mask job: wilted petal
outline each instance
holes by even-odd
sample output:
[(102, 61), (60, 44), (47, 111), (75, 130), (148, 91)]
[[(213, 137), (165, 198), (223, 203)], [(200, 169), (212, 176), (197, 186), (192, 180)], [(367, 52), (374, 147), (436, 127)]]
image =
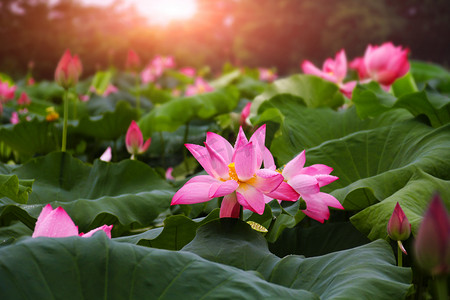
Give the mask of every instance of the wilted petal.
[(235, 167), (236, 173), (240, 181), (246, 181), (253, 177), (257, 169), (256, 160), (257, 160), (256, 153), (256, 148), (251, 141), (245, 146), (239, 148), (235, 153)]
[(264, 197), (262, 192), (252, 186), (248, 184), (242, 183), (238, 188), (236, 192), (238, 202), (244, 207), (252, 211), (261, 215), (264, 211), (265, 206), (265, 202)]
[(303, 151), (299, 154), (293, 159), (286, 164), (282, 172), (283, 177), (287, 180), (299, 174), (301, 174), (301, 171), (305, 163), (305, 151)]
[(279, 173), (275, 171), (267, 169), (261, 169), (256, 171), (256, 176), (247, 181), (246, 183), (251, 185), (259, 190), (264, 193), (269, 193), (275, 190), (283, 181), (283, 176)]
[(95, 232), (100, 231), (104, 231), (106, 235), (110, 238), (111, 238), (111, 231), (113, 227), (113, 225), (104, 225), (102, 226), (101, 226), (92, 230), (85, 234), (81, 233), (79, 236), (86, 238), (91, 237)]
[(209, 192), (209, 197), (211, 198), (225, 196), (232, 193), (238, 188), (239, 184), (239, 183), (233, 180), (227, 180), (229, 181), (221, 182), (217, 181), (211, 185)]
[(318, 182), (315, 177), (307, 175), (304, 175), (300, 174), (290, 178), (287, 182), (290, 186), (291, 185), (294, 190), (301, 195), (310, 194), (314, 194), (319, 193), (320, 190)]
[(219, 135), (212, 132), (207, 132), (206, 140), (206, 144), (207, 144), (217, 153), (223, 158), (224, 162), (228, 164), (231, 163), (233, 154), (233, 148), (232, 146), (226, 139)]
[(239, 218), (240, 214), (240, 204), (238, 203), (236, 193), (232, 193), (227, 195), (223, 198), (220, 209), (220, 218)]

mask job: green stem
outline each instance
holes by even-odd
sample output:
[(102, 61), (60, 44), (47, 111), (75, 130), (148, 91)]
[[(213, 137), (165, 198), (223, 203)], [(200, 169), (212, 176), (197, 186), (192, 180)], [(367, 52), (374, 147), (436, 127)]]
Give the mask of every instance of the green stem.
[(140, 87), (139, 74), (136, 74), (135, 86), (136, 92), (136, 106), (138, 117), (139, 120), (140, 116)]
[(165, 162), (165, 143), (162, 131), (159, 132), (161, 147), (161, 154), (162, 166), (165, 170), (166, 165)]
[(397, 248), (398, 252), (397, 254), (398, 256), (398, 266), (401, 267), (402, 267), (402, 256), (403, 254), (399, 244)]
[(448, 299), (447, 280), (446, 276), (439, 276), (434, 279), (437, 300), (446, 300)]
[[(189, 171), (189, 165), (187, 159), (187, 149), (185, 146), (183, 150), (184, 160), (186, 171)], [(185, 130), (183, 142), (183, 144), (186, 144), (187, 142), (188, 137), (189, 133), (189, 121), (186, 125)]]
[(69, 89), (65, 89), (64, 95), (63, 96), (64, 108), (63, 125), (63, 129), (62, 142), (61, 151), (64, 152), (66, 151), (67, 137), (68, 114), (69, 112)]

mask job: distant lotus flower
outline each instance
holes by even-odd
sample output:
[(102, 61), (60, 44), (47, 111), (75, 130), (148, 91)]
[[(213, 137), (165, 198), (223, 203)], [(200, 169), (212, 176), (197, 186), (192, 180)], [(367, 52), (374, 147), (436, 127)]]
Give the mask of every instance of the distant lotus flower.
[[(345, 209), (336, 198), (329, 194), (320, 192), (320, 188), (335, 181), (339, 177), (328, 175), (334, 170), (330, 167), (322, 164), (316, 164), (308, 167), (304, 167), (305, 161), (305, 151), (303, 151), (284, 166), (281, 172), (284, 178), (284, 182), (282, 182), (278, 188), (268, 195), (270, 199), (274, 198), (278, 200), (291, 201), (296, 201), (300, 196), (306, 203), (306, 210), (302, 211), (309, 217), (322, 223), (329, 218), (330, 214), (328, 207), (333, 207), (339, 209)], [(275, 166), (269, 166), (268, 168), (275, 169)], [(273, 158), (268, 160), (273, 162)]]
[(35, 84), (35, 80), (31, 77), (29, 79), (28, 77), (27, 84), (29, 86), (31, 86)]
[(129, 50), (127, 56), (126, 65), (126, 69), (134, 71), (137, 71), (140, 67), (141, 64), (140, 59), (136, 52), (134, 50), (130, 49)]
[(17, 101), (18, 104), (24, 106), (31, 104), (31, 100), (28, 95), (24, 92), (23, 91)]
[(403, 211), (400, 206), (398, 202), (397, 203), (394, 210), (389, 220), (387, 227), (387, 231), (389, 236), (392, 240), (397, 241), (400, 248), (406, 255), (407, 253), (401, 242), (402, 241), (408, 239), (411, 233), (411, 225), (408, 219)]
[(389, 87), (398, 78), (402, 77), (409, 71), (410, 67), (408, 59), (409, 49), (402, 49), (402, 46), (395, 47), (390, 41), (379, 46), (375, 46), (369, 45), (366, 50), (363, 58), (357, 58), (351, 62), (350, 67), (357, 70), (361, 80), (369, 78), (380, 83), (382, 86)]
[(415, 242), (415, 256), (418, 263), (423, 269), (428, 271), (434, 276), (448, 274), (450, 271), (450, 217), (444, 204), (439, 195), (435, 195), (432, 199), (419, 228)]
[(155, 66), (159, 66), (164, 69), (169, 68), (174, 68), (175, 66), (175, 61), (173, 57), (171, 56), (157, 56), (152, 60), (151, 64)]
[(241, 206), (258, 214), (263, 214), (265, 206), (264, 196), (277, 188), (283, 180), (282, 175), (273, 170), (260, 168), (264, 160), (264, 154), (267, 149), (265, 145), (265, 124), (257, 129), (248, 142), (241, 126), (234, 148), (225, 138), (211, 132), (207, 133), (205, 147), (192, 144), (185, 145), (209, 175), (199, 175), (189, 180), (174, 196), (171, 204), (189, 204), (205, 202), (224, 195), (220, 210), (220, 217), (226, 217), (239, 218)]
[(80, 61), (77, 55), (72, 56), (68, 48), (60, 60), (55, 71), (55, 81), (61, 86), (66, 89), (73, 87), (76, 85), (82, 72), (82, 66)]
[(157, 66), (149, 65), (141, 72), (141, 79), (142, 83), (147, 84), (150, 82), (154, 82), (155, 81), (163, 74), (163, 70), (164, 70), (161, 66)]
[(85, 102), (89, 101), (90, 97), (88, 94), (84, 94), (86, 95), (79, 95), (79, 99), (83, 102)]
[(106, 97), (111, 94), (116, 93), (118, 92), (118, 88), (115, 86), (111, 84), (109, 84), (102, 95), (104, 97)]
[(250, 114), (250, 110), (251, 108), (252, 102), (248, 102), (242, 111), (240, 117), (240, 124), (241, 126), (245, 126), (248, 125), (247, 122), (247, 118), (248, 118)]
[(14, 125), (19, 123), (19, 117), (17, 112), (12, 112), (10, 120), (11, 125), (12, 124), (14, 124)]
[(149, 138), (144, 144), (144, 141), (142, 133), (139, 127), (135, 121), (133, 120), (130, 125), (127, 132), (125, 141), (127, 150), (131, 155), (131, 159), (134, 159), (135, 155), (144, 153), (149, 147), (151, 142), (151, 138)]
[(111, 232), (113, 225), (108, 226), (104, 225), (98, 228), (94, 229), (89, 232), (85, 234), (82, 233), (78, 234), (78, 228), (73, 222), (69, 215), (65, 211), (61, 206), (55, 209), (52, 209), (51, 205), (47, 204), (42, 210), (40, 214), (36, 223), (34, 231), (32, 235), (33, 238), (40, 237), (51, 237), (56, 238), (74, 236), (90, 237), (94, 233), (102, 229), (110, 239), (111, 237)]
[(329, 58), (326, 59), (321, 70), (314, 66), (310, 61), (306, 60), (301, 64), (301, 68), (305, 74), (311, 74), (332, 82), (337, 84), (339, 87), (341, 92), (349, 98), (351, 98), (352, 91), (356, 85), (356, 81), (352, 81), (345, 83), (343, 82), (346, 76), (347, 72), (347, 60), (344, 48), (336, 54), (335, 59)]
[(107, 148), (104, 153), (103, 153), (99, 159), (106, 162), (110, 162), (112, 158), (112, 151), (111, 147), (107, 147)]
[(191, 85), (187, 86), (185, 93), (185, 97), (186, 95), (187, 97), (199, 94), (208, 93), (206, 92), (211, 92), (215, 89), (213, 87), (209, 85), (210, 84), (203, 79), (204, 78), (198, 77), (197, 77), (195, 81), (194, 85)]
[(181, 73), (188, 77), (194, 78), (196, 75), (196, 70), (194, 68), (188, 67), (184, 67), (186, 68), (183, 68), (179, 70), (180, 72)]
[(271, 82), (277, 79), (277, 74), (272, 70), (270, 69), (260, 68), (258, 69), (259, 73), (259, 79), (263, 81)]

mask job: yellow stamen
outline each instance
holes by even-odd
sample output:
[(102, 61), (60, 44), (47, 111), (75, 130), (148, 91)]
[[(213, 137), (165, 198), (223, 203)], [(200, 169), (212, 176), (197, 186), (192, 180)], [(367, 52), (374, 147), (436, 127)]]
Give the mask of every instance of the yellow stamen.
[(47, 107), (46, 110), (47, 114), (46, 116), (46, 120), (50, 122), (59, 119), (59, 114), (55, 111), (54, 107)]
[(236, 173), (235, 167), (235, 163), (233, 162), (228, 165), (229, 171), (229, 175), (231, 179), (236, 181), (239, 182), (239, 179)]
[(247, 222), (251, 227), (253, 229), (256, 231), (264, 233), (267, 233), (268, 232), (267, 228), (266, 228), (260, 224), (253, 221), (247, 221)]

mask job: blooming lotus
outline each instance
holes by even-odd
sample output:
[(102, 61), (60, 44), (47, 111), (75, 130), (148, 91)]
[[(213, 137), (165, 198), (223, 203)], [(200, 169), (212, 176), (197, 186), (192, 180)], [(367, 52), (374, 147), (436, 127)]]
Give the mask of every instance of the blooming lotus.
[(387, 225), (387, 230), (389, 237), (393, 240), (397, 241), (400, 248), (406, 255), (407, 253), (401, 242), (402, 241), (408, 239), (411, 233), (411, 225), (403, 210), (401, 208), (398, 202), (397, 203)]
[[(303, 151), (284, 166), (281, 172), (284, 180), (276, 190), (268, 194), (269, 200), (273, 198), (286, 201), (296, 201), (300, 196), (306, 203), (306, 209), (302, 211), (308, 216), (322, 223), (329, 218), (330, 214), (328, 207), (333, 207), (339, 209), (344, 209), (340, 202), (336, 198), (329, 194), (320, 192), (320, 188), (338, 179), (336, 176), (328, 175), (334, 170), (330, 167), (322, 164), (316, 164), (308, 167), (304, 167), (305, 161), (305, 151)], [(276, 169), (273, 163), (267, 166), (272, 169)], [(268, 161), (274, 161), (272, 159)]]
[(126, 69), (134, 71), (138, 70), (140, 66), (140, 59), (136, 52), (134, 50), (130, 49), (129, 50), (127, 56), (126, 65)]
[(336, 53), (335, 59), (329, 58), (326, 59), (323, 65), (322, 70), (319, 69), (313, 64), (310, 61), (306, 60), (302, 62), (301, 67), (305, 74), (311, 74), (322, 78), (328, 81), (335, 83), (339, 86), (341, 92), (349, 98), (351, 98), (352, 91), (356, 85), (356, 81), (352, 81), (345, 83), (343, 82), (346, 76), (347, 72), (347, 60), (344, 48)]
[(77, 55), (72, 56), (68, 48), (61, 58), (59, 62), (55, 71), (55, 81), (61, 86), (66, 89), (73, 87), (77, 84), (79, 78), (82, 72), (82, 67), (81, 62)]
[(31, 100), (28, 95), (24, 92), (22, 92), (18, 100), (17, 101), (18, 104), (24, 106), (31, 104)]
[(70, 217), (62, 207), (59, 207), (55, 209), (52, 209), (51, 205), (47, 204), (42, 210), (40, 214), (36, 223), (34, 231), (32, 235), (33, 238), (40, 237), (52, 237), (57, 238), (62, 237), (77, 236), (88, 237), (92, 236), (96, 232), (102, 230), (111, 239), (111, 232), (113, 225), (108, 226), (104, 225), (92, 230), (85, 234), (83, 233), (78, 234), (78, 227), (75, 225)]
[(258, 69), (259, 73), (259, 79), (263, 81), (271, 82), (277, 79), (277, 74), (272, 70), (270, 69), (260, 68)]
[(357, 58), (351, 62), (350, 67), (357, 70), (360, 78), (360, 80), (369, 79), (379, 82), (386, 90), (398, 78), (403, 76), (410, 70), (410, 65), (407, 57), (409, 52), (408, 48), (403, 50), (401, 46), (395, 47), (390, 41), (379, 46), (368, 45), (363, 58)]
[(432, 199), (419, 228), (414, 246), (416, 259), (419, 265), (433, 275), (442, 275), (450, 273), (450, 217), (444, 204), (439, 195), (435, 195)]
[(198, 77), (197, 77), (195, 81), (194, 85), (191, 85), (187, 86), (185, 93), (185, 97), (186, 95), (187, 97), (199, 94), (208, 93), (206, 92), (211, 92), (215, 89), (213, 87), (209, 85), (210, 84), (203, 79), (204, 78)]
[(131, 155), (131, 159), (134, 159), (135, 155), (144, 153), (149, 147), (151, 142), (151, 138), (144, 142), (143, 136), (141, 131), (139, 127), (135, 121), (133, 120), (128, 128), (125, 141), (127, 150)]
[(198, 175), (191, 179), (174, 195), (171, 204), (189, 204), (205, 202), (224, 195), (220, 210), (220, 218), (227, 217), (238, 218), (240, 214), (240, 207), (250, 210), (258, 214), (263, 214), (265, 206), (264, 196), (277, 188), (283, 180), (282, 175), (276, 171), (261, 167), (262, 163), (266, 164), (265, 159), (269, 150), (264, 146), (266, 128), (264, 124), (255, 131), (248, 141), (241, 126), (234, 148), (225, 138), (211, 132), (207, 132), (205, 147), (193, 144), (185, 144), (187, 148), (202, 166), (209, 175)]

